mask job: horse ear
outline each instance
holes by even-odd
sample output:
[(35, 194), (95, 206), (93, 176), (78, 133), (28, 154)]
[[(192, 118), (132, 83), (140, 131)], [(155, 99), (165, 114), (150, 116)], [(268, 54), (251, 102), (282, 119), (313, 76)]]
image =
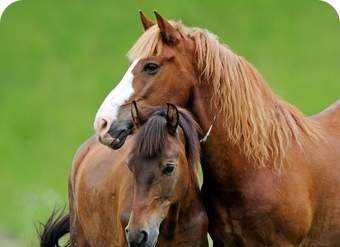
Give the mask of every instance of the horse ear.
[(133, 101), (131, 105), (131, 114), (133, 122), (135, 126), (136, 127), (138, 128), (143, 124), (142, 117), (138, 108), (137, 103), (136, 101)]
[(167, 116), (166, 114), (167, 125), (169, 130), (173, 135), (176, 131), (179, 123), (179, 115), (177, 107), (175, 105), (168, 103), (167, 104)]
[(169, 45), (177, 45), (179, 42), (181, 38), (181, 36), (178, 31), (174, 28), (172, 24), (165, 19), (156, 11), (154, 11), (157, 21), (157, 23), (159, 27), (163, 42), (164, 42)]
[(139, 12), (142, 25), (143, 25), (144, 31), (148, 30), (151, 26), (155, 25), (155, 22), (150, 19), (144, 15), (144, 13), (140, 10)]

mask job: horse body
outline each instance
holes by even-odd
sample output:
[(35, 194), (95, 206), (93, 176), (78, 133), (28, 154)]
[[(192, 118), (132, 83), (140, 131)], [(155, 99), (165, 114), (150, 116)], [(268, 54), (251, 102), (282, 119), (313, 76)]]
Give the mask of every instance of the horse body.
[(126, 134), (120, 133), (129, 133), (130, 120), (127, 113), (127, 104), (133, 100), (138, 100), (145, 106), (155, 106), (171, 102), (188, 109), (193, 113), (204, 131), (212, 130), (202, 148), (202, 165), (204, 180), (202, 191), (209, 219), (209, 230), (215, 246), (339, 246), (340, 221), (340, 194), (337, 190), (340, 184), (340, 116), (339, 103), (319, 115), (308, 118), (295, 108), (277, 97), (256, 69), (244, 59), (219, 42), (213, 34), (198, 28), (189, 28), (179, 23), (166, 20), (156, 12), (157, 23), (146, 21), (142, 14), (142, 23), (146, 30), (130, 51), (129, 57), (135, 67), (131, 69), (129, 85), (135, 90), (122, 100), (125, 104), (103, 104), (101, 108), (107, 111), (114, 110), (117, 115), (108, 117), (98, 114), (95, 123), (97, 134), (104, 144), (116, 148), (123, 145)]
[[(206, 117), (198, 118), (201, 125), (206, 126), (213, 122), (211, 134), (202, 148), (202, 165), (204, 177), (202, 192), (209, 219), (210, 233), (213, 237), (215, 246), (334, 246), (340, 244), (340, 221), (339, 216), (340, 194), (338, 190), (340, 182), (340, 100), (326, 110), (309, 118), (320, 135), (319, 141), (312, 141), (309, 135), (299, 129), (299, 145), (294, 141), (289, 144), (282, 165), (283, 169), (278, 171), (273, 170), (274, 164), (267, 164), (263, 167), (257, 166), (247, 158), (240, 144), (228, 140), (228, 130), (225, 126), (225, 118), (218, 109), (205, 111)], [(206, 106), (210, 104), (213, 93), (207, 81), (198, 86), (202, 96), (200, 106)]]
[[(138, 195), (135, 183), (135, 178), (127, 160), (131, 159), (131, 150), (137, 140), (133, 135), (120, 150), (113, 150), (99, 143), (96, 137), (92, 137), (81, 146), (75, 155), (71, 171), (69, 185), (70, 217), (70, 224), (71, 246), (84, 247), (100, 247), (104, 246), (111, 247), (128, 246), (126, 239), (126, 229), (133, 224), (144, 224), (149, 216), (147, 212), (140, 211), (155, 203), (153, 198), (147, 202), (151, 205), (143, 205), (146, 195)], [(182, 168), (188, 165), (184, 149), (184, 138), (182, 133), (180, 138), (183, 142), (179, 148), (178, 167), (180, 175), (176, 180), (187, 186), (178, 186), (183, 196), (178, 202), (172, 204), (162, 217), (166, 216), (159, 229), (160, 233), (158, 237), (157, 246), (187, 246), (207, 246), (207, 217), (203, 206), (195, 177), (188, 168)], [(161, 186), (155, 183), (157, 190), (161, 189)], [(145, 176), (145, 169), (139, 176)], [(130, 246), (150, 246), (148, 245), (134, 245)], [(171, 150), (168, 146), (166, 150)]]
[[(336, 152), (340, 149), (340, 108), (338, 103), (333, 110), (312, 117), (318, 124), (324, 139), (317, 143), (312, 143), (308, 137), (299, 136), (306, 139), (302, 142), (306, 145), (301, 147), (293, 143), (290, 146), (283, 164), (285, 168), (277, 174), (268, 168), (257, 168), (245, 158), (237, 145), (221, 142), (221, 136), (226, 136), (216, 119), (216, 125), (208, 141), (203, 147), (204, 159), (202, 164), (205, 178), (202, 190), (210, 224), (210, 232), (214, 237), (216, 246), (334, 246), (340, 244), (340, 224), (339, 213), (340, 194), (338, 190), (340, 183), (340, 153)], [(220, 147), (221, 152), (216, 152), (216, 146)]]

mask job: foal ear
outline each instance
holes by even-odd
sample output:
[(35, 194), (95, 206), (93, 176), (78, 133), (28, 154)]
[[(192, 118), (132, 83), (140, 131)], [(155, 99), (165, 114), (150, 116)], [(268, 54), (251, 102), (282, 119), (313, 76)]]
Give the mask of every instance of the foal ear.
[(175, 134), (179, 123), (179, 115), (177, 107), (175, 105), (168, 103), (167, 104), (167, 116), (166, 114), (167, 125), (170, 132), (170, 133)]
[(144, 15), (144, 13), (140, 10), (139, 12), (142, 25), (143, 25), (144, 31), (148, 30), (151, 26), (155, 25), (155, 22), (150, 19)]
[(160, 31), (160, 33), (162, 37), (163, 42), (164, 42), (169, 45), (177, 45), (179, 42), (181, 38), (181, 36), (180, 34), (173, 25), (164, 18), (156, 11), (154, 11)]
[(131, 109), (131, 114), (133, 122), (135, 126), (136, 127), (138, 128), (143, 124), (142, 117), (138, 108), (137, 103), (135, 100), (133, 102), (132, 100)]

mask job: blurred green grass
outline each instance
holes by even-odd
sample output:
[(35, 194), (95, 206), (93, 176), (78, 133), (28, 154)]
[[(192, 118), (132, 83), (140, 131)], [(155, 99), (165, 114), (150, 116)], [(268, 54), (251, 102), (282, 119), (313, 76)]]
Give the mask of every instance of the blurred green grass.
[(320, 1), (303, 0), (271, 1), (267, 0), (213, 1), (176, 0), (168, 1), (145, 0), (125, 1), (50, 1), (22, 0), (9, 7), (0, 21), (0, 204), (0, 229), (29, 245), (35, 242), (35, 224), (46, 219), (53, 207), (67, 205), (67, 178), (72, 157), (77, 147), (93, 133), (92, 124), (95, 112), (105, 96), (120, 79), (127, 67), (126, 53), (142, 32), (137, 11), (142, 8), (149, 17), (155, 8), (166, 17), (182, 21), (189, 26), (197, 26), (205, 28), (216, 34), (235, 51), (245, 57), (258, 68), (279, 95), (297, 106), (307, 114), (317, 113), (340, 97), (340, 24), (335, 12), (331, 7)]

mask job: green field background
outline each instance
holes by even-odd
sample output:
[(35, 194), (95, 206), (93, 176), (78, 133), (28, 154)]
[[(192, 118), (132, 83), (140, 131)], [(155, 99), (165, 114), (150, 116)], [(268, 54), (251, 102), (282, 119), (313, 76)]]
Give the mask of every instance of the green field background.
[(208, 1), (180, 0), (162, 1), (158, 0), (144, 1), (91, 1), (67, 0), (50, 1), (21, 0), (9, 7), (0, 21), (0, 246), (5, 246), (1, 239), (1, 235), (13, 238), (27, 246), (37, 246), (35, 228), (39, 221), (45, 221), (53, 207), (67, 205), (67, 180), (72, 157), (77, 147), (93, 133), (93, 120), (97, 109), (105, 96), (121, 78), (128, 64), (125, 54), (142, 32), (138, 14), (140, 8), (150, 17), (155, 9), (168, 18), (182, 21), (189, 26), (197, 26), (205, 28), (216, 34), (236, 52), (246, 58), (259, 69), (277, 94), (295, 105), (308, 115), (317, 113), (340, 98), (340, 23), (335, 11), (327, 4), (317, 0), (297, 0), (276, 1), (270, 0)]

